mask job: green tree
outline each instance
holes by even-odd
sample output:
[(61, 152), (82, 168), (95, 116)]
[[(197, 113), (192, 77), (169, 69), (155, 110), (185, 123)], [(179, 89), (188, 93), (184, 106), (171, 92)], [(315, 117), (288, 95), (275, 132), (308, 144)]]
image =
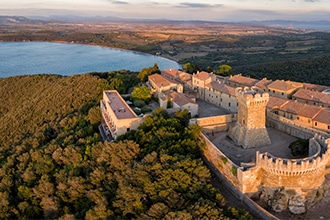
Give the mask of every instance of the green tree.
[(304, 157), (308, 156), (309, 146), (309, 140), (307, 139), (299, 139), (299, 140), (292, 142), (289, 146), (291, 153), (294, 156), (300, 157)]
[(182, 70), (186, 70), (185, 71), (192, 74), (195, 70), (194, 66), (190, 63), (188, 62), (189, 63), (185, 63), (182, 68), (184, 69)]
[(140, 72), (137, 77), (138, 77), (138, 80), (139, 78), (141, 82), (146, 82), (148, 80), (148, 76), (156, 73), (160, 73), (160, 71), (157, 63), (155, 63), (154, 66), (147, 68), (143, 68)]
[(220, 65), (218, 68), (218, 71), (216, 71), (216, 74), (227, 76), (232, 75), (232, 67), (226, 64), (222, 64), (224, 65)]
[(143, 87), (135, 87), (132, 92), (131, 97), (134, 100), (142, 100), (146, 102), (149, 102), (150, 98), (151, 100), (151, 95), (149, 89), (145, 86), (141, 86)]

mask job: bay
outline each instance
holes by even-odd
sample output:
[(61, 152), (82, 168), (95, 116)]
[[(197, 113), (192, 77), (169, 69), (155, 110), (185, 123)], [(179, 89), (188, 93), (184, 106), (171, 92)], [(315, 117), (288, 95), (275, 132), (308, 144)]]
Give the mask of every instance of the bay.
[(161, 70), (173, 68), (179, 69), (180, 65), (174, 61), (161, 57), (132, 51), (86, 45), (45, 42), (0, 42), (0, 78), (20, 75), (33, 74), (39, 74), (43, 73), (50, 74), (69, 75), (78, 74), (96, 71), (97, 72), (104, 72), (124, 69), (134, 71), (141, 71), (141, 68), (153, 66), (156, 62)]

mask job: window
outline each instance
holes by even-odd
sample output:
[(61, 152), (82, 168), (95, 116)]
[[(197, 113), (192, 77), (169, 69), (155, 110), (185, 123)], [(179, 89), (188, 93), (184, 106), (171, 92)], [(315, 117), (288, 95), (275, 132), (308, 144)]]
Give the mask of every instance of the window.
[(330, 130), (330, 125), (328, 125), (328, 130)]
[(297, 116), (297, 120), (299, 120), (299, 116)]
[(130, 131), (130, 128), (127, 128), (127, 132)]
[(282, 92), (282, 97), (284, 94), (284, 92)]
[(230, 101), (228, 104), (229, 108), (231, 105)]
[(317, 126), (317, 122), (316, 121), (314, 125)]

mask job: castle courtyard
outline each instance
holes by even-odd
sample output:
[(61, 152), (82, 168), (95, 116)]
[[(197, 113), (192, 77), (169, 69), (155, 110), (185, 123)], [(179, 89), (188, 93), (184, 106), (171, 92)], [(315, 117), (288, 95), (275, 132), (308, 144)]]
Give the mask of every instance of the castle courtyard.
[(228, 132), (218, 132), (208, 135), (211, 142), (219, 149), (231, 160), (236, 164), (239, 165), (242, 163), (254, 163), (256, 158), (256, 151), (259, 151), (261, 153), (268, 152), (274, 156), (277, 157), (289, 159), (293, 159), (289, 148), (287, 147), (294, 141), (298, 139), (273, 128), (267, 128), (268, 133), (271, 140), (271, 145), (266, 146), (262, 147), (254, 148), (243, 149), (242, 147), (235, 145), (231, 139), (227, 136)]

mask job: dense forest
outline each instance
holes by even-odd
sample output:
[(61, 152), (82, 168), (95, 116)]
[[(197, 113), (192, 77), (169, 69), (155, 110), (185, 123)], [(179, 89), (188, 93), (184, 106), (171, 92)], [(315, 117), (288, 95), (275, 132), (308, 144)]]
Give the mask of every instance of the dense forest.
[(200, 128), (196, 126), (188, 126), (187, 122), (189, 118), (187, 112), (181, 111), (170, 117), (164, 110), (158, 109), (135, 131), (130, 131), (116, 142), (109, 143), (100, 141), (97, 127), (101, 119), (99, 103), (103, 89), (117, 89), (123, 93), (127, 93), (133, 85), (139, 83), (138, 73), (126, 71), (85, 74), (67, 77), (55, 75), (41, 75), (23, 76), (0, 79), (0, 161), (0, 219), (7, 219), (136, 219), (252, 219), (246, 211), (227, 206), (225, 200), (218, 190), (211, 185), (211, 175), (200, 156), (200, 150), (204, 145), (199, 136)]
[(220, 65), (226, 64), (231, 66), (233, 74), (242, 74), (261, 79), (265, 77), (275, 80), (280, 79), (311, 83), (325, 85), (330, 85), (330, 80), (329, 76), (330, 68), (330, 46), (328, 43), (330, 39), (330, 33), (314, 33), (305, 34), (290, 34), (279, 36), (274, 35), (254, 36), (242, 36), (233, 38), (231, 42), (210, 42), (196, 43), (195, 47), (208, 44), (218, 49), (208, 52), (202, 56), (195, 56), (180, 60), (180, 63), (191, 63), (194, 67), (194, 71), (201, 70), (217, 72)]

